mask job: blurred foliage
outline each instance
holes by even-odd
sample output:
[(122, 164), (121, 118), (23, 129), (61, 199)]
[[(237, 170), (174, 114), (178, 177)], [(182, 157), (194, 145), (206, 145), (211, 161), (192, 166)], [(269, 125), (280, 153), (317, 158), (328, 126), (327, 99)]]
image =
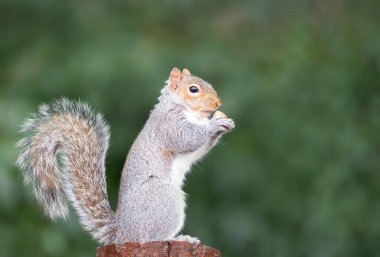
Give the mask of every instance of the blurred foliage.
[(226, 135), (213, 152), (197, 165), (189, 176), (185, 190), (189, 195), (185, 233), (200, 237), (204, 243), (221, 249), (224, 257), (241, 256), (308, 256), (312, 257), (337, 256), (380, 256), (380, 6), (380, 1), (307, 0), (197, 1), (115, 1), (0, 0), (0, 256), (95, 256), (96, 243), (81, 230), (74, 213), (68, 221), (50, 222), (43, 214), (32, 195), (32, 189), (24, 186), (14, 165), (17, 155), (15, 143), (20, 136), (18, 132), (23, 120), (37, 110), (38, 104), (63, 96), (85, 100), (97, 110), (104, 113), (112, 129), (111, 145), (107, 160), (108, 188), (113, 207), (116, 203), (120, 173), (129, 147), (144, 123), (172, 67), (185, 67), (214, 84), (224, 102), (221, 110), (236, 120), (237, 127), (233, 133)]

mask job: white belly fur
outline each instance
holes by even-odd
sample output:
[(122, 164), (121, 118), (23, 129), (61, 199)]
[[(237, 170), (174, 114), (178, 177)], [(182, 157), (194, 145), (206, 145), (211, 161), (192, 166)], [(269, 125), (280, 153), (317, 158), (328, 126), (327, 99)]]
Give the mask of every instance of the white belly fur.
[(207, 150), (208, 143), (206, 143), (195, 151), (191, 153), (183, 154), (176, 157), (173, 161), (171, 167), (171, 176), (173, 184), (177, 185), (181, 187), (185, 178), (185, 174), (190, 170), (192, 164), (193, 164), (200, 159), (206, 154)]
[(192, 164), (193, 164), (203, 156), (207, 151), (207, 143), (195, 151), (191, 153), (181, 155), (176, 157), (173, 161), (171, 165), (171, 183), (180, 190), (182, 196), (180, 201), (178, 203), (179, 208), (182, 210), (180, 217), (179, 216), (180, 221), (173, 237), (181, 230), (184, 224), (185, 218), (185, 210), (186, 206), (185, 201), (185, 194), (181, 188), (183, 184), (185, 177), (186, 173), (190, 170)]
[[(185, 217), (185, 210), (186, 206), (185, 201), (185, 194), (181, 188), (183, 184), (186, 174), (190, 169), (193, 164), (204, 156), (207, 152), (209, 148), (208, 143), (210, 142), (206, 142), (206, 143), (195, 151), (190, 153), (185, 154), (181, 154), (175, 157), (172, 162), (170, 167), (171, 177), (171, 181), (173, 185), (177, 187), (181, 191), (183, 198), (178, 204), (183, 210), (178, 226), (175, 232), (176, 235), (181, 229), (184, 223)], [(207, 119), (199, 119), (191, 112), (185, 110), (185, 115), (188, 121), (194, 123), (198, 124), (208, 122)]]

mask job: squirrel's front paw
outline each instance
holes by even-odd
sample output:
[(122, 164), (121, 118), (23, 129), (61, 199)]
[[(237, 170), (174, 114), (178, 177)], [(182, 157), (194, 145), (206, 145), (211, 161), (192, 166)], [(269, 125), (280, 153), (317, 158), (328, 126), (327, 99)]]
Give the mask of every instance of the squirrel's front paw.
[(220, 132), (228, 132), (232, 130), (235, 126), (235, 124), (233, 120), (229, 118), (221, 116), (222, 117), (213, 118), (214, 121), (217, 127), (217, 130)]

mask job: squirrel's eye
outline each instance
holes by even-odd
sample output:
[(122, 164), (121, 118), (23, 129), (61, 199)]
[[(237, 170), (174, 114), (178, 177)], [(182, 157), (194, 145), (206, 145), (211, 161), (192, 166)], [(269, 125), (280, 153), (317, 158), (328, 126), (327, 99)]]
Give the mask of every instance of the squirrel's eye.
[(191, 93), (195, 93), (199, 92), (199, 88), (195, 86), (191, 86), (190, 85), (189, 90)]

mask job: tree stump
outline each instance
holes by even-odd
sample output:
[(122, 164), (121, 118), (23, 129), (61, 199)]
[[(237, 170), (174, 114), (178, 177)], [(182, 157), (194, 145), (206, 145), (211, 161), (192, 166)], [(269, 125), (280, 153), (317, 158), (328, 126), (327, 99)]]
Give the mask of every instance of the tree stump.
[(221, 257), (220, 251), (211, 247), (200, 244), (196, 245), (183, 241), (154, 241), (152, 242), (129, 242), (121, 244), (114, 244), (102, 246), (98, 247), (96, 257)]

